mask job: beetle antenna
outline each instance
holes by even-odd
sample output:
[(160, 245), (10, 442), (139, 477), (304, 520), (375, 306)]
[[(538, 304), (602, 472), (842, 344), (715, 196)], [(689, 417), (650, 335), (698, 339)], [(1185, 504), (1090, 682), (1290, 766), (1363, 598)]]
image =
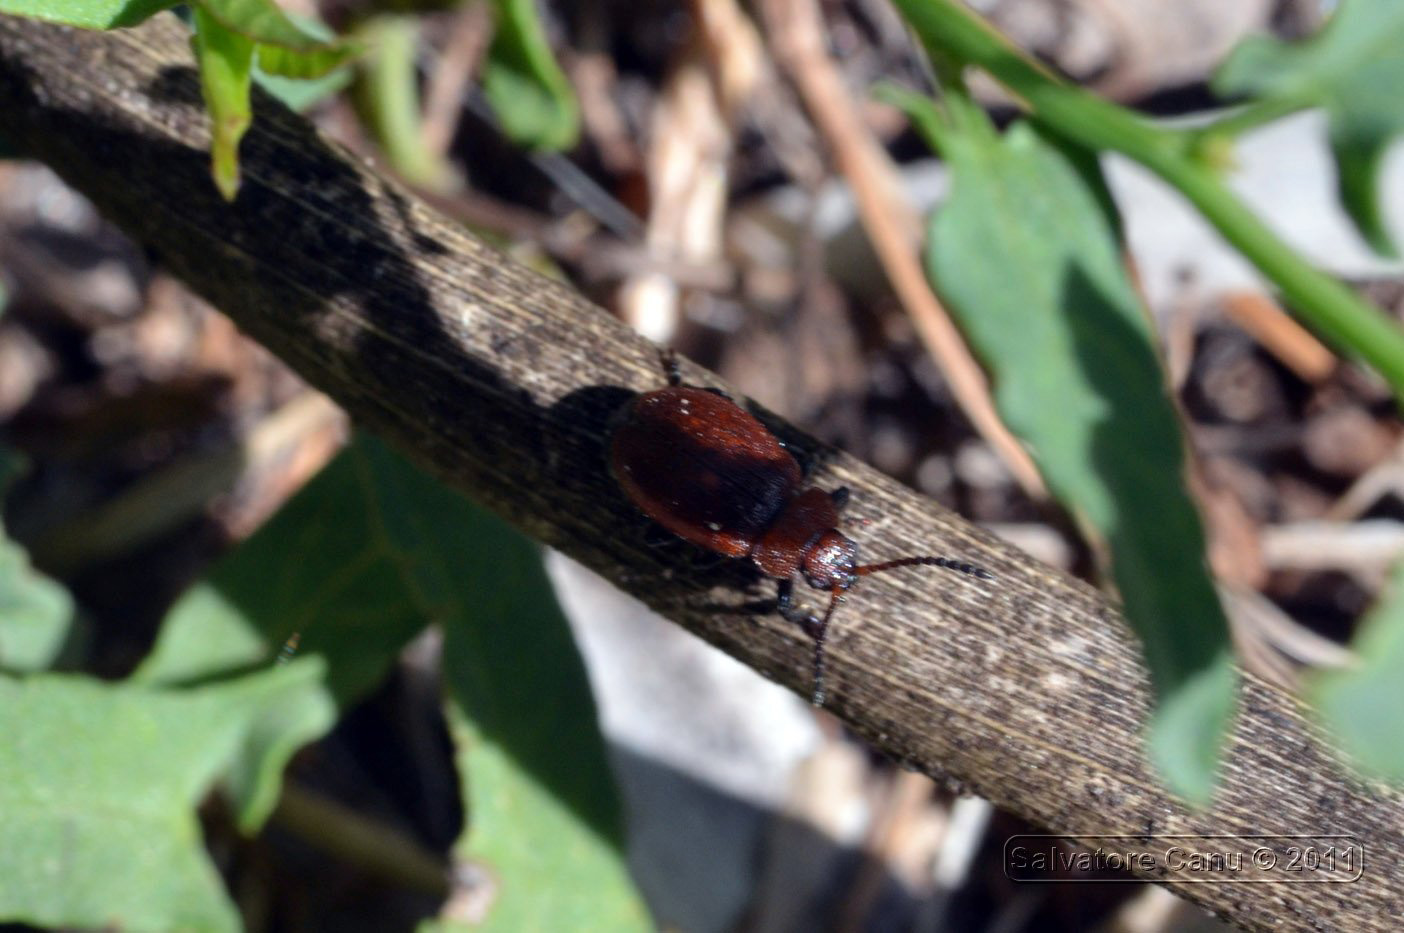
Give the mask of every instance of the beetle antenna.
[(944, 568), (982, 579), (994, 579), (994, 575), (985, 569), (972, 564), (943, 557), (927, 556), (915, 556), (878, 563), (858, 566), (853, 569), (854, 575), (863, 576), (909, 566), (932, 566)]
[(813, 668), (813, 683), (812, 704), (817, 708), (824, 706), (825, 694), (823, 682), (826, 662), (825, 647), (829, 622), (837, 607), (843, 601), (845, 593), (843, 588), (836, 586), (832, 590), (831, 599), (824, 615), (811, 632), (815, 645)]

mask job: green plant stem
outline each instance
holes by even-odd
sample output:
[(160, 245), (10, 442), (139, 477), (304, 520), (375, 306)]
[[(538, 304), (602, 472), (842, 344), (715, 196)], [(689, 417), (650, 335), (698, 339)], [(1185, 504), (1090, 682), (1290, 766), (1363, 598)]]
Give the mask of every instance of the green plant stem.
[[(1115, 151), (1140, 162), (1182, 193), (1213, 225), (1279, 289), (1294, 312), (1341, 351), (1374, 367), (1390, 384), (1397, 398), (1404, 399), (1404, 332), (1377, 308), (1337, 281), (1312, 267), (1234, 196), (1209, 166), (1194, 157), (1195, 137), (1155, 127), (1125, 109), (1062, 82), (1024, 54), (980, 18), (953, 0), (894, 0), (897, 6), (922, 38), (969, 64), (981, 67), (1013, 92), (1038, 120), (1089, 149)], [(1258, 121), (1267, 117), (1265, 110), (1252, 118)]]
[(273, 822), (317, 848), (330, 853), (372, 875), (411, 890), (442, 898), (449, 894), (448, 866), (413, 840), (396, 830), (336, 802), (309, 792), (289, 781), (284, 783), (282, 795), (273, 814)]
[(1266, 124), (1298, 112), (1308, 109), (1314, 105), (1312, 101), (1303, 97), (1277, 97), (1264, 100), (1251, 102), (1206, 125), (1196, 128), (1191, 132), (1198, 137), (1212, 137), (1230, 139)]
[(367, 41), (369, 51), (359, 66), (355, 85), (356, 101), (364, 120), (373, 130), (392, 166), (409, 183), (432, 189), (441, 188), (446, 176), (445, 166), (423, 146), (420, 123), (420, 105), (415, 70), (415, 51), (420, 25), (413, 17), (386, 14), (374, 17), (362, 25), (358, 35)]

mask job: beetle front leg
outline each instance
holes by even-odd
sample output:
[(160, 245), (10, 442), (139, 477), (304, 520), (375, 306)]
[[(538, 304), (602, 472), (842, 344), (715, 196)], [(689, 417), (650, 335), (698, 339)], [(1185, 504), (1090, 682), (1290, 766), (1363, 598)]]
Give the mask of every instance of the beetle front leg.
[(828, 613), (822, 618), (795, 605), (793, 599), (793, 579), (786, 579), (779, 582), (776, 609), (783, 618), (800, 626), (814, 642), (812, 704), (817, 708), (823, 707), (825, 700), (824, 678), (826, 657), (825, 648), (828, 622), (833, 610), (843, 598), (842, 590), (835, 589)]
[(660, 349), (660, 360), (669, 386), (677, 386), (681, 384), (682, 379), (675, 349), (670, 346)]
[(779, 582), (777, 590), (776, 611), (787, 621), (798, 625), (812, 638), (816, 637), (819, 629), (820, 619), (812, 612), (795, 604), (793, 597), (793, 579), (786, 579)]

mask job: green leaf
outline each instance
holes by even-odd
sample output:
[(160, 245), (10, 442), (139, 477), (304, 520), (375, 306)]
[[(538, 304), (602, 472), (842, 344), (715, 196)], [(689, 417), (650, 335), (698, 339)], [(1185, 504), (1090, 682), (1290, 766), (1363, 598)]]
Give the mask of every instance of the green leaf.
[[(486, 917), (472, 925), (448, 920), (427, 926), (432, 930), (547, 930), (645, 931), (655, 928), (627, 873), (617, 839), (594, 832), (554, 791), (514, 757), (515, 749), (490, 737), (453, 702), (447, 707), (459, 772), (465, 776), (464, 811), (471, 814), (472, 825), (455, 846), (455, 860), (481, 871), (492, 893)], [(568, 751), (579, 746), (565, 726), (550, 726), (537, 733), (536, 742), (551, 736), (563, 737), (568, 745), (559, 754), (556, 770), (566, 777), (571, 768)], [(598, 755), (590, 755), (588, 773), (598, 773)], [(543, 693), (537, 705), (550, 706), (551, 694)]]
[[(259, 630), (258, 622), (250, 617), (213, 582), (205, 580), (189, 588), (172, 607), (164, 618), (156, 645), (131, 677), (135, 683), (172, 684), (216, 678), (231, 672), (266, 664), (274, 660), (268, 646), (268, 636)], [(258, 535), (242, 545), (216, 569), (213, 575), (227, 574), (231, 563), (251, 560), (244, 553), (252, 548), (256, 554), (262, 546)]]
[[(160, 690), (132, 684), (107, 684), (77, 676), (45, 675), (22, 680), (0, 677), (0, 877), (0, 919), (54, 927), (223, 931), (240, 929), (239, 918), (205, 852), (195, 808), (217, 778), (241, 760), (241, 749), (253, 744), (272, 756), (256, 767), (281, 771), (288, 750), (329, 724), (331, 711), (315, 697), (320, 665), (305, 661), (222, 684), (189, 690)], [(267, 741), (278, 729), (287, 729), (278, 742)]]
[(1094, 161), (1019, 122), (999, 138), (990, 128), (951, 127), (924, 97), (887, 94), (925, 128), (932, 128), (952, 172), (952, 191), (930, 225), (927, 260), (930, 276), (995, 380), (995, 401), (1004, 420), (1029, 448), (1052, 492), (1108, 557), (1128, 620), (1141, 639), (1158, 702), (1149, 737), (1152, 758), (1172, 790), (1194, 802), (1208, 802), (1231, 713), (1235, 686), (1227, 621), (1205, 567), (1202, 525), (1183, 484), (1183, 443), (1146, 317), (1121, 261), (1115, 212)]
[[(310, 82), (330, 78), (337, 70), (363, 53), (361, 47), (353, 43), (341, 43), (322, 50), (307, 52), (266, 45), (258, 45), (257, 64), (266, 75), (301, 82)], [(314, 92), (321, 98), (347, 86), (351, 79), (350, 73), (343, 73), (305, 93)]]
[(73, 600), (65, 588), (34, 570), (22, 548), (7, 538), (0, 529), (0, 670), (15, 672), (36, 671), (48, 668), (59, 656), (76, 621)]
[(299, 655), (318, 654), (327, 659), (332, 690), (343, 704), (373, 686), (409, 639), (430, 621), (439, 622), (445, 633), (445, 669), (465, 782), (471, 789), (471, 826), (459, 849), (486, 864), (501, 886), (501, 899), (489, 916), (504, 929), (581, 928), (572, 918), (601, 929), (648, 928), (647, 918), (622, 866), (618, 807), (581, 661), (542, 569), (539, 548), (410, 465), (373, 438), (360, 437), (257, 533), (216, 568), (207, 586), (192, 591), (172, 612), (140, 677), (160, 681), (209, 677), (264, 661), (294, 631), (302, 632)]
[(135, 26), (158, 12), (178, 5), (181, 0), (0, 0), (0, 13), (19, 15), (83, 28), (99, 30)]
[(324, 77), (361, 52), (357, 44), (336, 42), (324, 25), (309, 20), (299, 24), (267, 0), (207, 0), (194, 7), (195, 35), (192, 42), (201, 74), (203, 92), (212, 122), (212, 171), (217, 186), (226, 200), (233, 201), (239, 186), (238, 146), (252, 119), (250, 95), (255, 53), (263, 71), (282, 78), (309, 79)]
[(1308, 684), (1306, 694), (1349, 758), (1365, 773), (1404, 787), (1404, 744), (1401, 740), (1400, 724), (1404, 719), (1404, 563), (1396, 565), (1384, 595), (1362, 621), (1352, 647), (1359, 661), (1347, 669), (1318, 673)]
[(495, 0), (497, 25), (482, 78), (484, 90), (505, 133), (518, 144), (535, 149), (562, 150), (575, 145), (579, 131), (578, 105), (571, 87), (553, 57), (533, 0)]
[(1399, 104), (1404, 88), (1404, 5), (1394, 0), (1345, 0), (1318, 35), (1296, 45), (1265, 37), (1253, 37), (1242, 42), (1214, 78), (1213, 88), (1222, 95), (1250, 95), (1271, 103), (1291, 102), (1324, 107), (1329, 117), (1330, 139), (1338, 170), (1338, 186), (1342, 202), (1365, 239), (1382, 255), (1398, 255), (1381, 211), (1378, 187), (1381, 161), (1391, 139), (1404, 129), (1404, 109)]
[[(266, 72), (257, 66), (254, 73), (254, 82), (295, 112), (304, 113), (320, 102), (335, 95), (349, 87), (354, 79), (351, 69), (346, 67), (335, 68), (324, 75), (305, 79), (285, 77), (279, 74)], [(263, 58), (266, 48), (260, 50), (259, 61)]]
[(200, 0), (195, 6), (228, 29), (258, 44), (311, 53), (325, 52), (336, 44), (323, 35), (317, 35), (318, 29), (305, 27), (285, 13), (271, 0)]
[(653, 928), (623, 864), (620, 814), (582, 663), (540, 561), (539, 548), (486, 514), (461, 508), (455, 522), (463, 539), (493, 558), (462, 567), (446, 559), (421, 564), (424, 591), (447, 609), (447, 616), (472, 622), (446, 627), (445, 672), (451, 700), (448, 712), (471, 825), (454, 848), (456, 857), (483, 869), (499, 888), (482, 928), (500, 930), (556, 929), (622, 931)]
[(198, 6), (194, 9), (195, 31), (192, 42), (200, 72), (202, 89), (212, 124), (211, 156), (213, 178), (222, 196), (228, 201), (234, 201), (239, 185), (238, 145), (252, 121), (250, 89), (254, 49), (253, 41), (228, 29)]
[[(77, 617), (72, 597), (63, 586), (37, 572), (32, 566), (24, 549), (7, 537), (0, 523), (0, 670), (12, 672), (29, 672), (47, 669), (57, 660), (72, 633)], [(20, 458), (4, 447), (0, 447), (0, 498), (20, 466)]]
[[(255, 48), (261, 68), (270, 75), (294, 79), (316, 79), (328, 75), (360, 53), (357, 45), (339, 42), (322, 27), (305, 25), (281, 11), (272, 0), (201, 0), (193, 4), (195, 33), (192, 44), (201, 75), (202, 91), (212, 119), (212, 176), (223, 198), (232, 202), (239, 186), (238, 144), (251, 123), (250, 88)], [(0, 11), (93, 29), (108, 29), (135, 25), (160, 11), (179, 5), (171, 0), (0, 0)]]
[[(237, 753), (222, 772), (221, 785), (231, 802), (237, 825), (247, 834), (253, 834), (264, 824), (276, 806), (281, 790), (282, 772), (294, 753), (301, 747), (325, 734), (335, 722), (337, 709), (324, 688), (325, 665), (316, 658), (297, 659), (232, 682), (225, 703), (246, 705), (248, 716), (241, 733)], [(275, 684), (284, 679), (288, 684), (273, 697), (264, 697), (265, 688), (261, 677)]]
[[(1235, 701), (1238, 676), (1234, 656), (1226, 643), (1201, 668), (1188, 670), (1180, 679), (1159, 690), (1158, 705), (1153, 717), (1148, 738), (1150, 759), (1169, 787), (1194, 804), (1205, 805), (1210, 803)], [(1152, 663), (1152, 675), (1158, 686), (1176, 674), (1158, 676)], [(1184, 637), (1195, 637), (1189, 631)]]
[[(268, 661), (290, 637), (299, 636), (299, 655), (321, 655), (329, 662), (328, 687), (342, 706), (374, 688), (407, 642), (436, 617), (435, 608), (423, 602), (415, 587), (416, 542), (397, 540), (387, 529), (384, 516), (401, 508), (398, 475), (411, 470), (399, 461), (385, 470), (370, 454), (373, 442), (361, 440), (344, 452), (280, 510), (272, 520), (215, 567), (204, 586), (192, 589), (175, 605), (165, 621), (153, 652), (136, 675), (153, 682), (178, 682), (218, 676)], [(456, 546), (456, 533), (446, 529), (441, 547)]]
[[(257, 59), (259, 69), (267, 75), (287, 79), (326, 82), (321, 80), (331, 77), (332, 73), (361, 54), (363, 50), (359, 43), (338, 39), (328, 26), (316, 19), (288, 14), (288, 18), (296, 28), (319, 42), (318, 46), (297, 49), (274, 44), (263, 43), (259, 45)], [(317, 92), (322, 96), (344, 87), (351, 81), (350, 72), (342, 72), (331, 85), (331, 90), (322, 89)], [(295, 109), (302, 109), (297, 104), (289, 103)], [(298, 97), (305, 95), (308, 91), (300, 91)]]

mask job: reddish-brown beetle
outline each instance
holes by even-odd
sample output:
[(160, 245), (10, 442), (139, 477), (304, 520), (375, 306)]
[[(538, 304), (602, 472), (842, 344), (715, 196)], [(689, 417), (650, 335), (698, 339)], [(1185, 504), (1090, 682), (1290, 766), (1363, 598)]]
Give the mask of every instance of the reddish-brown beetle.
[[(627, 495), (644, 513), (672, 533), (700, 547), (733, 558), (749, 557), (761, 572), (780, 581), (776, 608), (786, 620), (799, 624), (815, 639), (813, 704), (821, 707), (824, 700), (825, 641), (830, 617), (860, 576), (919, 564), (940, 567), (991, 580), (991, 573), (966, 562), (935, 556), (916, 556), (859, 566), (856, 543), (837, 530), (839, 514), (850, 496), (846, 486), (827, 493), (816, 487), (804, 488), (801, 466), (776, 437), (754, 417), (718, 391), (682, 385), (675, 359), (670, 351), (663, 356), (669, 386), (637, 397), (624, 411), (612, 441), (611, 468)], [(813, 587), (830, 592), (828, 607), (821, 619), (794, 605), (792, 591), (796, 571)]]

